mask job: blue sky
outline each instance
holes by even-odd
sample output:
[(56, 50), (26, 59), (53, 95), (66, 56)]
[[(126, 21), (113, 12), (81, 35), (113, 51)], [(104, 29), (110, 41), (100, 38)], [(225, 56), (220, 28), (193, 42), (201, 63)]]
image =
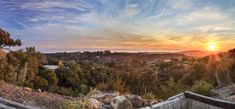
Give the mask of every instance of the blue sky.
[(22, 40), (24, 45), (21, 48), (28, 46), (35, 46), (39, 51), (46, 52), (89, 50), (102, 50), (109, 49), (119, 51), (166, 51), (189, 50), (195, 49), (204, 50), (208, 42), (214, 42), (218, 44), (221, 50), (226, 50), (235, 47), (235, 0), (0, 0), (0, 27), (10, 32), (14, 38), (18, 38)]

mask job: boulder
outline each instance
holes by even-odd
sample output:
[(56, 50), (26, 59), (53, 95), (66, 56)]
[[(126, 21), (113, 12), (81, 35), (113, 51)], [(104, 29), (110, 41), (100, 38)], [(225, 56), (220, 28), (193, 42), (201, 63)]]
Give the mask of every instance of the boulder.
[(95, 99), (103, 97), (103, 95), (101, 91), (99, 90), (94, 90), (90, 92), (90, 94), (89, 92), (87, 96), (91, 98), (95, 98)]
[(109, 105), (114, 97), (110, 96), (106, 96), (102, 98), (102, 102), (105, 104), (108, 104)]
[(144, 106), (144, 102), (142, 98), (138, 95), (134, 95), (130, 94), (125, 96), (127, 97), (126, 98), (131, 101), (133, 106), (137, 108), (142, 107)]
[(113, 109), (111, 105), (102, 105), (100, 109)]
[(42, 90), (41, 89), (38, 89), (34, 92), (42, 92)]
[(115, 91), (102, 91), (96, 90), (96, 91), (89, 94), (89, 97), (92, 98), (93, 98), (101, 102), (106, 105), (110, 105), (111, 101), (114, 97), (119, 96), (119, 92)]
[(98, 100), (91, 98), (84, 98), (82, 104), (81, 102), (82, 106), (80, 107), (87, 109), (99, 109), (101, 104)]
[(233, 96), (229, 96), (225, 99), (228, 101), (235, 102), (235, 95), (231, 95)]
[(143, 102), (144, 102), (143, 105), (146, 106), (151, 106), (160, 102), (156, 101), (158, 100), (152, 99), (144, 99)]
[(100, 106), (100, 102), (98, 100), (91, 98), (89, 99), (91, 104), (92, 104), (93, 108), (94, 109), (98, 109)]
[(118, 96), (114, 98), (113, 98), (111, 102), (111, 107), (112, 105), (113, 109), (132, 109), (132, 105), (131, 101), (130, 101), (124, 96)]
[(28, 87), (23, 87), (23, 90), (27, 91), (32, 92), (32, 89)]

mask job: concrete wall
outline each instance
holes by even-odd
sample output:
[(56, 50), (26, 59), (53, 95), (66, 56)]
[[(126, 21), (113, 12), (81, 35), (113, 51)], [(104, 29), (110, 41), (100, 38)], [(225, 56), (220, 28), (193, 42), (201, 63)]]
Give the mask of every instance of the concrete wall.
[[(190, 99), (192, 98), (187, 98), (184, 93), (177, 95), (172, 97), (165, 101), (154, 105), (151, 107), (139, 108), (142, 109), (227, 109), (227, 108), (223, 108), (220, 106), (221, 107), (214, 105), (210, 105), (214, 103), (218, 103), (219, 102), (215, 99), (216, 102), (213, 102), (210, 104), (208, 103), (201, 102), (200, 100)], [(235, 107), (233, 106), (231, 107), (229, 107), (229, 109), (235, 109)], [(208, 97), (205, 97), (204, 102), (205, 100)], [(198, 96), (201, 97), (203, 96)]]

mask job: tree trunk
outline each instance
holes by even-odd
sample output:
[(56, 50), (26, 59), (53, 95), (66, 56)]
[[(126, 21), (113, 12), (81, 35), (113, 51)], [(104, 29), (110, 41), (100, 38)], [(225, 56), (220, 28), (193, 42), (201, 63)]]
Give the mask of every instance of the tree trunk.
[(217, 69), (215, 72), (215, 77), (219, 88), (220, 86), (221, 88), (222, 84), (218, 74)]
[(230, 73), (232, 69), (232, 65), (231, 67), (230, 65), (227, 73), (227, 77), (228, 81), (226, 82), (230, 83), (231, 81)]

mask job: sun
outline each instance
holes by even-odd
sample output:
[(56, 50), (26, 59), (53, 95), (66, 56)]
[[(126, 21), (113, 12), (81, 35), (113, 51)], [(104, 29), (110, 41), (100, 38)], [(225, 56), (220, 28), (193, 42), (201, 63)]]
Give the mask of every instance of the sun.
[(218, 45), (214, 42), (209, 42), (208, 45), (208, 50), (212, 51), (213, 52), (217, 50), (218, 49)]

